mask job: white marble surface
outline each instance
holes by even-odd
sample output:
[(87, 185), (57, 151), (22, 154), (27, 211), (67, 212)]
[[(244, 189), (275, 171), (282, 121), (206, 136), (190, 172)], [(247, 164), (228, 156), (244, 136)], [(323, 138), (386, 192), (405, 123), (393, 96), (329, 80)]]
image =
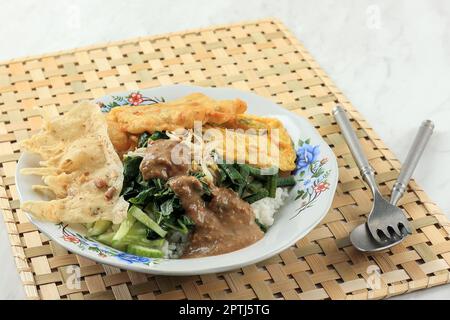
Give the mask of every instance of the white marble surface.
[[(393, 1), (343, 0), (339, 1), (259, 0), (182, 0), (86, 1), (49, 0), (33, 1), (14, 0), (0, 2), (0, 38), (3, 44), (0, 53), (0, 60), (64, 49), (101, 42), (232, 22), (273, 16), (283, 21), (305, 45), (338, 86), (369, 121), (398, 157), (403, 160), (420, 121), (428, 117), (436, 123), (436, 130), (429, 147), (415, 173), (415, 178), (445, 211), (450, 213), (450, 128), (450, 2), (445, 0), (437, 1)], [(0, 260), (2, 264), (0, 275), (0, 298), (22, 298), (23, 294), (6, 241), (6, 230), (0, 220)], [(402, 296), (406, 299), (450, 299), (450, 286), (442, 286), (424, 291)]]

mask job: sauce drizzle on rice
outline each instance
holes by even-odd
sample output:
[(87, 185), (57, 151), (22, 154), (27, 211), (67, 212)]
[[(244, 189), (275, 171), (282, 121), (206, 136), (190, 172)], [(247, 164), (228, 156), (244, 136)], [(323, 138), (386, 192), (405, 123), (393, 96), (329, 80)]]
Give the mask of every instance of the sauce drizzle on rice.
[(222, 254), (234, 251), (245, 247), (252, 244), (262, 238), (264, 234), (255, 222), (255, 217), (250, 205), (239, 197), (234, 191), (226, 188), (212, 188), (212, 200), (207, 204), (202, 197), (202, 186), (199, 180), (191, 176), (179, 176), (169, 180), (168, 184), (180, 199), (181, 203), (187, 214), (195, 223), (195, 229), (190, 238), (188, 245), (183, 254), (182, 258), (191, 258), (209, 256)]

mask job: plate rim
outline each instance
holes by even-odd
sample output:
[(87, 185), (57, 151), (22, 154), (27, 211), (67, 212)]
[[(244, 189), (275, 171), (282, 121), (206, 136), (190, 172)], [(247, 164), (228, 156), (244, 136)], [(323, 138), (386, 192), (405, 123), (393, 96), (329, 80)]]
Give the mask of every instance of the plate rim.
[[(240, 268), (265, 260), (283, 251), (292, 246), (298, 241), (302, 239), (324, 219), (332, 206), (339, 179), (339, 170), (336, 156), (328, 144), (313, 125), (305, 118), (285, 108), (266, 97), (257, 94), (251, 91), (245, 91), (229, 87), (203, 87), (192, 85), (184, 85), (176, 84), (133, 90), (129, 90), (112, 93), (93, 100), (94, 103), (110, 99), (112, 95), (121, 96), (137, 91), (142, 92), (149, 90), (156, 90), (164, 88), (165, 90), (185, 88), (182, 90), (197, 90), (204, 91), (223, 90), (231, 92), (237, 92), (236, 98), (240, 98), (239, 94), (244, 95), (251, 95), (258, 99), (263, 99), (278, 108), (282, 114), (291, 115), (299, 119), (310, 128), (321, 141), (321, 145), (327, 149), (327, 154), (333, 156), (328, 158), (333, 174), (328, 190), (330, 194), (327, 198), (327, 202), (323, 211), (318, 217), (299, 233), (292, 237), (283, 245), (278, 248), (273, 249), (246, 261), (237, 261), (214, 267), (208, 266), (208, 260), (213, 260), (219, 256), (224, 257), (232, 254), (236, 251), (220, 255), (200, 258), (194, 258), (204, 260), (203, 266), (194, 270), (187, 269), (168, 270), (153, 268), (160, 263), (147, 265), (141, 264), (128, 264), (124, 261), (111, 258), (105, 259), (91, 252), (83, 250), (79, 248), (71, 246), (61, 238), (50, 235), (44, 228), (40, 228), (39, 223), (45, 221), (40, 221), (34, 218), (28, 213), (23, 211), (33, 225), (50, 239), (63, 247), (67, 250), (73, 253), (87, 258), (96, 262), (128, 270), (158, 275), (167, 275), (171, 276), (188, 275), (198, 275), (212, 273), (222, 272)], [(20, 202), (23, 197), (19, 187), (18, 178), (20, 174), (20, 165), (24, 158), (24, 154), (32, 154), (28, 152), (22, 152), (17, 163), (15, 175), (15, 181)], [(163, 261), (184, 260), (182, 259), (160, 259)], [(249, 249), (251, 245), (237, 251)]]

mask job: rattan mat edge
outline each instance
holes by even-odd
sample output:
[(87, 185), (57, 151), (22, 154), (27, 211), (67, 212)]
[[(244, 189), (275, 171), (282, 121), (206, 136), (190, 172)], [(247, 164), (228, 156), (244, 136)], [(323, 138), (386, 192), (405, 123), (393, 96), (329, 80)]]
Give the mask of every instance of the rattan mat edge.
[[(444, 214), (413, 180), (400, 204), (411, 219), (416, 232), (402, 244), (386, 252), (373, 255), (360, 254), (349, 244), (348, 235), (352, 228), (363, 221), (370, 205), (370, 194), (359, 177), (357, 169), (330, 113), (335, 103), (343, 105), (355, 119), (354, 126), (375, 169), (383, 193), (388, 195), (398, 173), (400, 163), (294, 36), (278, 20), (262, 20), (116, 42), (8, 61), (0, 65), (0, 195), (1, 207), (16, 264), (28, 299), (184, 299), (274, 299), (378, 299), (450, 282), (450, 225)], [(322, 223), (293, 247), (267, 261), (226, 273), (187, 277), (159, 277), (129, 272), (98, 264), (70, 253), (55, 245), (33, 227), (20, 211), (14, 184), (15, 164), (20, 153), (16, 140), (21, 140), (39, 127), (40, 120), (33, 108), (42, 107), (61, 113), (79, 100), (95, 98), (115, 91), (132, 90), (172, 83), (189, 83), (207, 86), (232, 86), (266, 96), (307, 118), (313, 123), (336, 154), (340, 169), (340, 180), (332, 208)], [(74, 289), (67, 286), (67, 267), (80, 266), (81, 286)], [(373, 278), (375, 270), (380, 270), (380, 277)], [(378, 286), (367, 285), (375, 280)]]

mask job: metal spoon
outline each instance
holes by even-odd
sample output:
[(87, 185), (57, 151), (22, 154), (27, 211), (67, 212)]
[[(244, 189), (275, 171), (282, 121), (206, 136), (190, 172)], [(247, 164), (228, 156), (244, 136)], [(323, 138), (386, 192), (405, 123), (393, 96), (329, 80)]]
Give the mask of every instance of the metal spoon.
[[(429, 120), (422, 121), (422, 123), (411, 146), (398, 178), (394, 186), (391, 194), (390, 203), (396, 205), (403, 194), (418, 162), (421, 157), (426, 146), (430, 138), (434, 128), (433, 122)], [(401, 242), (405, 237), (396, 235), (385, 241), (381, 242), (377, 242), (371, 235), (370, 231), (367, 226), (367, 223), (363, 223), (355, 228), (350, 235), (350, 239), (354, 247), (359, 250), (365, 252), (375, 252), (387, 249)]]
[(381, 194), (375, 179), (375, 171), (371, 166), (363, 150), (359, 140), (353, 128), (345, 110), (345, 109), (338, 105), (333, 110), (333, 114), (344, 138), (360, 171), (361, 176), (368, 186), (373, 196), (372, 207), (367, 219), (367, 226), (373, 238), (378, 242), (382, 242), (384, 238), (392, 238), (396, 233), (399, 237), (403, 236), (402, 232), (411, 233), (410, 225), (402, 210), (385, 199)]

